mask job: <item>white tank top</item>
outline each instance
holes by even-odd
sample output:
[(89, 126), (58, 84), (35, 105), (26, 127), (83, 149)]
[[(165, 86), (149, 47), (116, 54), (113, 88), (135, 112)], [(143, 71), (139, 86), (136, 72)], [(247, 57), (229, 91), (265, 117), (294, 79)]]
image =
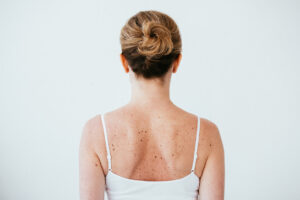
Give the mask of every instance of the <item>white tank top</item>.
[(111, 200), (177, 200), (197, 200), (199, 191), (199, 178), (194, 172), (197, 155), (197, 150), (199, 138), (200, 122), (200, 118), (198, 115), (197, 130), (194, 152), (194, 157), (191, 172), (187, 175), (181, 178), (172, 180), (162, 181), (152, 181), (136, 180), (123, 177), (116, 174), (112, 172), (111, 165), (111, 157), (108, 143), (107, 134), (104, 118), (104, 114), (101, 115), (104, 132), (108, 163), (108, 172), (105, 178), (106, 190), (108, 199)]

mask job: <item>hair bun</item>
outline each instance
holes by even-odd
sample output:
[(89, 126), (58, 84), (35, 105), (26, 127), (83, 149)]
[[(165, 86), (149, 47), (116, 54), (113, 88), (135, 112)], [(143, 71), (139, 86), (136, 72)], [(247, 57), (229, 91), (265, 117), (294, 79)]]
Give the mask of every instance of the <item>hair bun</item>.
[(173, 49), (173, 45), (171, 33), (169, 29), (163, 25), (157, 22), (153, 21), (148, 21), (142, 24), (142, 29), (143, 37), (137, 48), (139, 54), (149, 57), (156, 56), (160, 56), (167, 55), (171, 53)]

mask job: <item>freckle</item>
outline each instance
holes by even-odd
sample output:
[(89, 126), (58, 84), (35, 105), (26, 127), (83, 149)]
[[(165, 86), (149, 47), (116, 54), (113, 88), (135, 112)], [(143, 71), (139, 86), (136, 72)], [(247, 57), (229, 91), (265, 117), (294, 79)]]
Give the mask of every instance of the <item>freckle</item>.
[(96, 168), (98, 165), (96, 162), (95, 164)]
[(147, 133), (147, 130), (144, 132)]
[(144, 140), (140, 139), (141, 142)]
[(111, 145), (114, 146), (114, 144)]
[(212, 146), (210, 143), (210, 148)]
[(155, 157), (154, 155), (155, 159), (157, 158), (156, 154)]
[(159, 158), (162, 159), (162, 157)]
[(172, 158), (174, 155), (175, 154), (172, 154)]
[(115, 148), (113, 148), (113, 151), (115, 151)]

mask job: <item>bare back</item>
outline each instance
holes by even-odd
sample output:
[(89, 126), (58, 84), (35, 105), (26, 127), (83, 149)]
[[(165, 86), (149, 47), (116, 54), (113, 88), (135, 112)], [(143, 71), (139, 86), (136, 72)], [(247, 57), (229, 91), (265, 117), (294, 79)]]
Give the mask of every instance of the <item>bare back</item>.
[[(197, 125), (197, 115), (185, 111), (176, 106), (172, 106), (164, 110), (153, 110), (150, 112), (129, 106), (125, 106), (116, 110), (105, 113), (105, 123), (107, 131), (110, 151), (112, 160), (112, 171), (120, 176), (137, 180), (143, 180), (158, 181), (179, 179), (189, 174), (193, 162)], [(203, 170), (211, 148), (211, 144), (209, 134), (210, 121), (201, 117), (200, 126), (200, 130), (197, 157), (195, 168), (195, 174), (201, 177)], [(104, 174), (108, 173), (108, 164), (106, 156), (107, 155), (102, 125), (100, 115), (98, 115), (99, 129), (98, 139), (95, 146)]]

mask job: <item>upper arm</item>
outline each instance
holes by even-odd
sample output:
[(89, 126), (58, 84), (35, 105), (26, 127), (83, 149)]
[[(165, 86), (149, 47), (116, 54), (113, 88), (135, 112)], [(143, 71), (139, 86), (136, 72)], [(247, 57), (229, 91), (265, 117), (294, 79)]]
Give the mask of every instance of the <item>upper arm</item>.
[(201, 200), (224, 200), (224, 187), (225, 171), (224, 154), (224, 150), (223, 145), (219, 131), (217, 126), (213, 123), (209, 121), (209, 127), (207, 130), (209, 137), (210, 152), (207, 159), (200, 181), (199, 196)]
[(103, 172), (101, 164), (99, 159), (94, 149), (94, 144), (95, 144), (94, 140), (96, 136), (98, 128), (96, 128), (97, 124), (97, 119), (91, 119), (85, 123), (82, 132), (79, 148), (79, 180), (80, 200), (103, 200), (104, 198), (105, 181)]

